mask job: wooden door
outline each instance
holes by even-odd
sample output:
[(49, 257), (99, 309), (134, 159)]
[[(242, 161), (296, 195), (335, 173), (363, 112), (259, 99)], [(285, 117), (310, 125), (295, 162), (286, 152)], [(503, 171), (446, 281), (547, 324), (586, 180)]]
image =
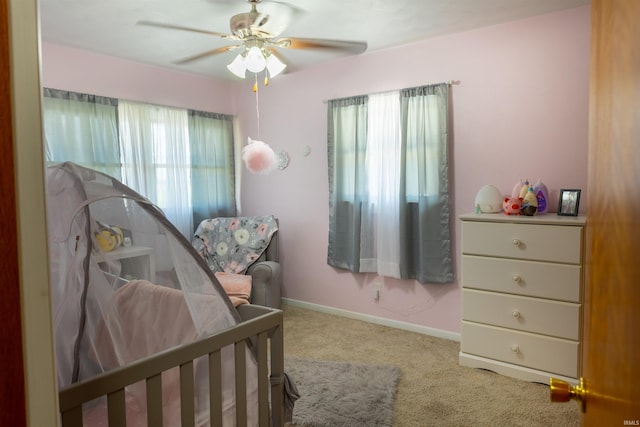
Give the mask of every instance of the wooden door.
[(640, 116), (640, 0), (592, 0), (591, 69), (589, 135), (589, 169), (585, 311), (585, 335), (583, 357), (583, 376), (587, 392), (582, 422), (584, 426), (619, 426), (640, 424)]

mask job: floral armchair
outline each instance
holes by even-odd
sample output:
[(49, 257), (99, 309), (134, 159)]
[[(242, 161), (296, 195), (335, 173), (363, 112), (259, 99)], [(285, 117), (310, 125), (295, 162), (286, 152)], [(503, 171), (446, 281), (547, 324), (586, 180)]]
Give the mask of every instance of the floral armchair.
[(195, 249), (204, 259), (212, 271), (251, 276), (251, 295), (249, 301), (254, 304), (277, 308), (281, 307), (281, 268), (278, 258), (278, 223), (274, 216), (236, 217), (222, 217), (203, 220), (196, 229), (192, 242)]

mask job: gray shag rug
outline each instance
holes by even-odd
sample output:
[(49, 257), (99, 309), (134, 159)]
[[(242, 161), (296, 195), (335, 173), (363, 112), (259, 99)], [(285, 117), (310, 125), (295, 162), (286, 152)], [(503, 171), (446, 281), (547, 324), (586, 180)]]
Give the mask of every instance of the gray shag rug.
[(285, 372), (291, 376), (297, 387), (300, 397), (294, 404), (292, 426), (335, 427), (347, 426), (352, 427), (361, 427), (389, 426), (393, 425), (395, 395), (401, 374), (400, 368), (387, 365), (376, 365), (344, 362), (294, 359), (285, 359)]

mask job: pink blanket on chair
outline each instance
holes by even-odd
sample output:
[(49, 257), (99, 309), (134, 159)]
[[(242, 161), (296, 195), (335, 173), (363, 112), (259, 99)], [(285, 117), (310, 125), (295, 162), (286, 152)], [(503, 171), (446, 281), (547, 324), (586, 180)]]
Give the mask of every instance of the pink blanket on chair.
[(239, 305), (249, 303), (252, 285), (252, 276), (248, 275), (222, 272), (216, 272), (215, 275), (218, 280), (233, 303), (234, 307), (238, 307)]

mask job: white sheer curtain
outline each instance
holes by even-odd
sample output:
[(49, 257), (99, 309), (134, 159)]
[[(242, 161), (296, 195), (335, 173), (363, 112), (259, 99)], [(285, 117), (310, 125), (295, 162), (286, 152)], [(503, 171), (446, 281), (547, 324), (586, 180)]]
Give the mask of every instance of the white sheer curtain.
[(193, 225), (191, 191), (191, 172), (187, 110), (123, 101), (119, 101), (118, 114), (119, 132), (121, 143), (122, 180), (127, 185), (145, 196), (161, 208), (169, 219), (184, 236), (191, 236), (194, 229)]
[(360, 257), (360, 272), (375, 272), (384, 276), (400, 278), (400, 243), (399, 239), (401, 194), (400, 189), (402, 167), (400, 101), (399, 91), (369, 95), (368, 111), (367, 144), (365, 160), (365, 168), (367, 172), (368, 200), (363, 207)]

